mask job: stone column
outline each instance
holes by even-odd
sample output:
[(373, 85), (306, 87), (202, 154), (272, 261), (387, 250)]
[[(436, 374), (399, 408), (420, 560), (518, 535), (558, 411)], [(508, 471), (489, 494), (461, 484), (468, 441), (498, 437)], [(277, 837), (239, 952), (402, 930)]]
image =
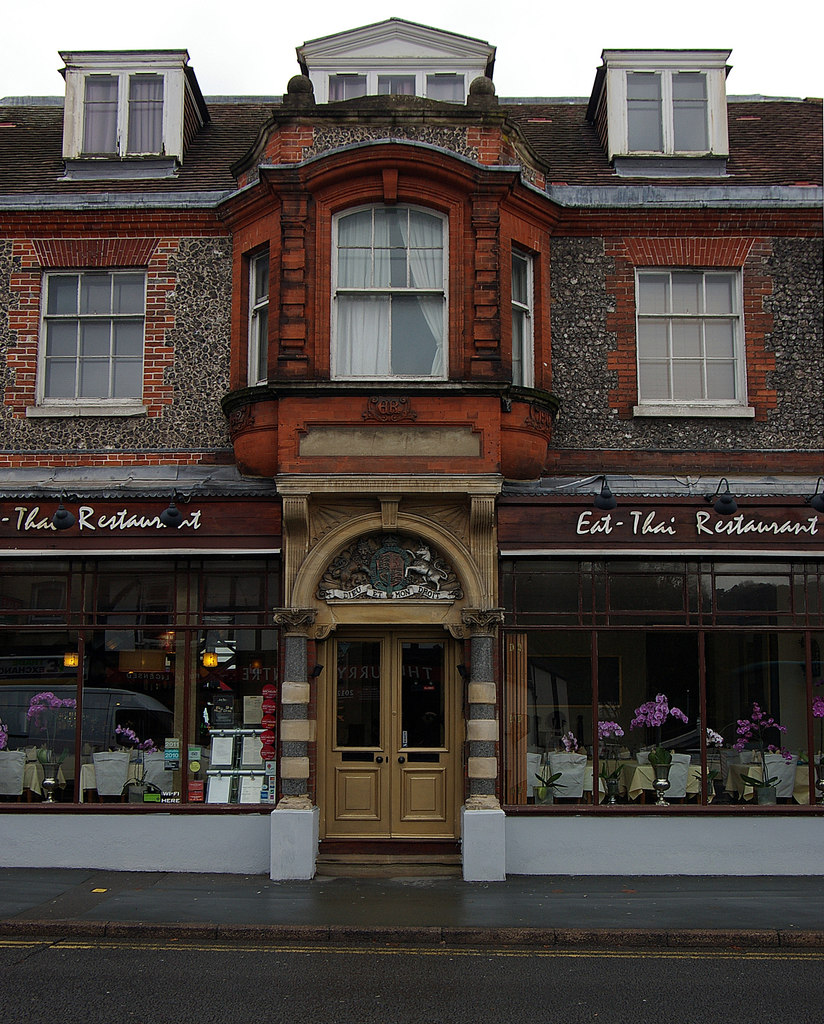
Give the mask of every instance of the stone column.
[(318, 845), (319, 809), (313, 805), (309, 792), (310, 772), (309, 746), (316, 736), (316, 722), (309, 717), (310, 685), (308, 676), (307, 649), (308, 634), (317, 613), (310, 609), (282, 609), (275, 612), (275, 622), (284, 628), (284, 677), (281, 683), (280, 748), (280, 785), (282, 796), (272, 815), (270, 861), (270, 877), (275, 880), (306, 879), (314, 876)]
[(499, 729), (496, 702), (497, 692), (494, 669), (494, 644), (498, 625), (504, 620), (501, 609), (465, 610), (461, 616), (471, 635), (471, 670), (468, 698), (468, 719), (467, 723), (469, 795), (462, 811), (462, 835), (463, 875), (466, 880), (501, 880), (505, 878), (505, 819), (497, 794)]

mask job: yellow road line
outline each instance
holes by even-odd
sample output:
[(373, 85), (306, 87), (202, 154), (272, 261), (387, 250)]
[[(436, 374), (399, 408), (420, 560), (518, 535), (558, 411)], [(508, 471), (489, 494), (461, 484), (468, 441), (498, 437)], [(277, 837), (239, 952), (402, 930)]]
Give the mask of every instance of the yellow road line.
[(246, 944), (225, 940), (221, 942), (139, 942), (126, 939), (93, 941), (0, 939), (0, 948), (49, 948), (79, 950), (121, 949), (125, 947), (145, 951), (225, 952), (247, 953), (365, 955), (394, 956), (398, 955), (504, 958), (563, 958), (567, 959), (590, 958), (638, 960), (702, 960), (706, 959), (804, 961), (824, 960), (824, 950), (779, 951), (778, 947), (727, 949), (574, 949), (552, 947), (528, 948), (475, 947), (359, 946), (278, 944)]

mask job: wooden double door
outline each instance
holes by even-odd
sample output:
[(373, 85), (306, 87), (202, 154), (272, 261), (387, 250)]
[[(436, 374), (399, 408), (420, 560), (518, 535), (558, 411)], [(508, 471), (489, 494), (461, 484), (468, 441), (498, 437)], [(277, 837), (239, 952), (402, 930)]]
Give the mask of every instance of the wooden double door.
[(448, 637), (429, 634), (379, 630), (343, 633), (326, 642), (319, 698), (320, 728), (319, 736), (322, 828), (324, 838), (403, 839), (457, 838), (457, 814), (462, 786), (461, 741), (463, 733), (461, 689), (456, 643)]

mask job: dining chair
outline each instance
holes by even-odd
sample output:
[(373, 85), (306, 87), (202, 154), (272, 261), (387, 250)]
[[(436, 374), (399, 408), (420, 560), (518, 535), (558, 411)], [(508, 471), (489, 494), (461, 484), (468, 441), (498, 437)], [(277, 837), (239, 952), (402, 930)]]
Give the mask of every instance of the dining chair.
[(116, 751), (114, 752), (96, 752), (92, 754), (92, 758), (95, 770), (97, 794), (101, 797), (121, 797), (127, 780), (130, 755), (130, 751)]
[(780, 753), (766, 753), (765, 758), (765, 765), (768, 778), (777, 778), (776, 789), (776, 798), (781, 799), (792, 798), (795, 784), (796, 770), (799, 754), (792, 755), (792, 759), (789, 763)]
[(0, 793), (5, 797), (17, 797), (22, 796), (26, 755), (24, 750), (7, 751), (7, 749), (0, 752)]
[(669, 775), (670, 787), (665, 794), (665, 799), (684, 799), (686, 795), (686, 790), (691, 759), (689, 754), (673, 752)]
[(559, 772), (561, 773), (555, 792), (556, 798), (563, 799), (580, 799), (583, 795), (585, 775), (587, 764), (587, 754), (550, 752), (548, 756), (550, 772), (553, 775)]

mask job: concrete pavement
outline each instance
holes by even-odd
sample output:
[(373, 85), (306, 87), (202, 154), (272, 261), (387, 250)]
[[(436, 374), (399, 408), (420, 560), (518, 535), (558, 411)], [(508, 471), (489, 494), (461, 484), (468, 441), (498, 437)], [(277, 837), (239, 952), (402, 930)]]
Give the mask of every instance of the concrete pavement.
[(435, 877), (372, 879), (319, 877), (310, 882), (275, 883), (264, 876), (0, 868), (0, 936), (85, 936), (144, 939), (214, 939), (283, 942), (405, 942), (409, 943), (626, 946), (704, 945), (824, 947), (824, 899), (819, 877), (636, 877), (514, 876), (498, 883), (468, 883), (459, 879)]

